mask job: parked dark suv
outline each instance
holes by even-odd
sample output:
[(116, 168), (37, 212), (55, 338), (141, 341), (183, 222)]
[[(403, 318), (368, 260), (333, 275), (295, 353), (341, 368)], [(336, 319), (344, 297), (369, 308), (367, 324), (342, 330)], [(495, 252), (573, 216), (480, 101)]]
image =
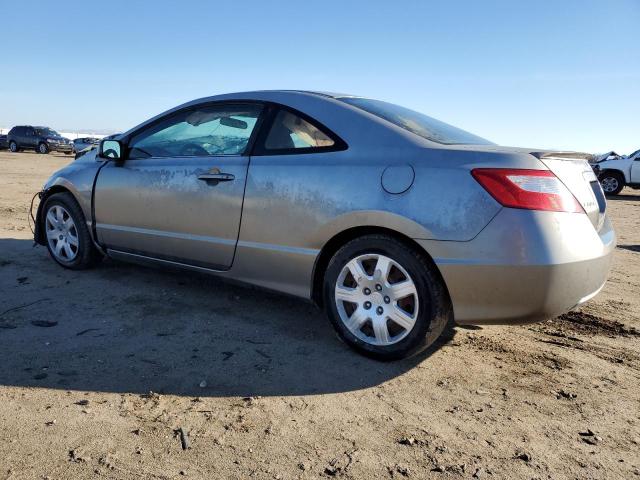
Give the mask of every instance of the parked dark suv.
[(39, 153), (44, 154), (54, 151), (62, 152), (70, 155), (73, 151), (73, 143), (68, 139), (63, 137), (55, 131), (47, 127), (19, 126), (15, 126), (9, 131), (7, 139), (10, 151), (17, 152), (23, 149), (32, 149)]

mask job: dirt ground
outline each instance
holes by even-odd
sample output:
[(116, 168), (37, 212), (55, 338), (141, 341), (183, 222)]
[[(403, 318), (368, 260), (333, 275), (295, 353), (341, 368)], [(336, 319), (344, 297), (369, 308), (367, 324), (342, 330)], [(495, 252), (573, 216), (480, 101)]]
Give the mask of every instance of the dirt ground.
[(3, 151), (0, 160), (0, 478), (23, 479), (50, 478), (253, 478), (276, 479), (334, 477), (361, 479), (386, 478), (640, 478), (640, 326), (640, 193), (628, 189), (608, 204), (619, 237), (612, 272), (603, 292), (580, 310), (544, 323), (518, 327), (450, 328), (434, 348), (416, 359), (382, 364), (359, 356), (338, 341), (325, 317), (310, 305), (292, 298), (225, 283), (212, 277), (156, 270), (109, 261), (88, 272), (69, 272), (54, 264), (44, 247), (34, 247), (27, 221), (29, 200), (51, 173), (72, 160), (64, 155), (13, 154)]

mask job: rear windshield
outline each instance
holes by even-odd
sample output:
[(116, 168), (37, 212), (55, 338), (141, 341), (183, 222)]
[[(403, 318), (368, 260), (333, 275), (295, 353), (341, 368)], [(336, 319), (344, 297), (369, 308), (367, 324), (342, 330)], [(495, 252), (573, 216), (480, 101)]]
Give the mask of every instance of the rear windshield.
[(356, 97), (342, 97), (340, 100), (377, 116), (419, 136), (431, 141), (443, 144), (459, 144), (492, 145), (493, 143), (485, 139), (448, 124), (423, 114), (397, 105), (382, 101)]

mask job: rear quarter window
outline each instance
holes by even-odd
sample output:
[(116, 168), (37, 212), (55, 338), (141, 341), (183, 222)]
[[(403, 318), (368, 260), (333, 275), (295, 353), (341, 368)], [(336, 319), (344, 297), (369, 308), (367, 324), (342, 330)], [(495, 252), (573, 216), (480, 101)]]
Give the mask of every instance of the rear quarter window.
[(265, 131), (266, 135), (258, 143), (255, 154), (262, 155), (276, 155), (293, 154), (316, 153), (344, 150), (348, 147), (345, 142), (323, 125), (303, 113), (281, 107), (273, 111), (270, 123)]

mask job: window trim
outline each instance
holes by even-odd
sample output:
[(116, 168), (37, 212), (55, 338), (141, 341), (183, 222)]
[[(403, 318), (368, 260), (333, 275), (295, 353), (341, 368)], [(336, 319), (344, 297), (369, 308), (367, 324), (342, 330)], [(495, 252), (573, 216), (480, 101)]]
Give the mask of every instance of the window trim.
[[(251, 156), (267, 156), (296, 155), (322, 153), (341, 151), (347, 150), (348, 146), (345, 141), (323, 124), (310, 116), (292, 107), (278, 103), (268, 102), (268, 107), (264, 122), (261, 126), (261, 130), (250, 153)], [(274, 122), (277, 115), (282, 110), (299, 117), (319, 130), (335, 143), (330, 146), (277, 149), (267, 149), (265, 144)]]
[[(125, 155), (122, 161), (135, 161), (157, 159), (178, 158), (180, 159), (220, 157), (238, 157), (249, 156), (251, 151), (260, 132), (268, 111), (268, 105), (264, 101), (246, 100), (222, 100), (195, 104), (166, 114), (124, 136), (120, 141), (125, 144)], [(129, 156), (131, 150), (130, 143), (133, 138), (165, 121), (170, 118), (184, 113), (190, 111), (205, 107), (243, 106), (256, 105), (262, 107), (252, 132), (245, 148), (242, 153), (230, 154), (192, 155), (156, 156), (131, 158)]]

